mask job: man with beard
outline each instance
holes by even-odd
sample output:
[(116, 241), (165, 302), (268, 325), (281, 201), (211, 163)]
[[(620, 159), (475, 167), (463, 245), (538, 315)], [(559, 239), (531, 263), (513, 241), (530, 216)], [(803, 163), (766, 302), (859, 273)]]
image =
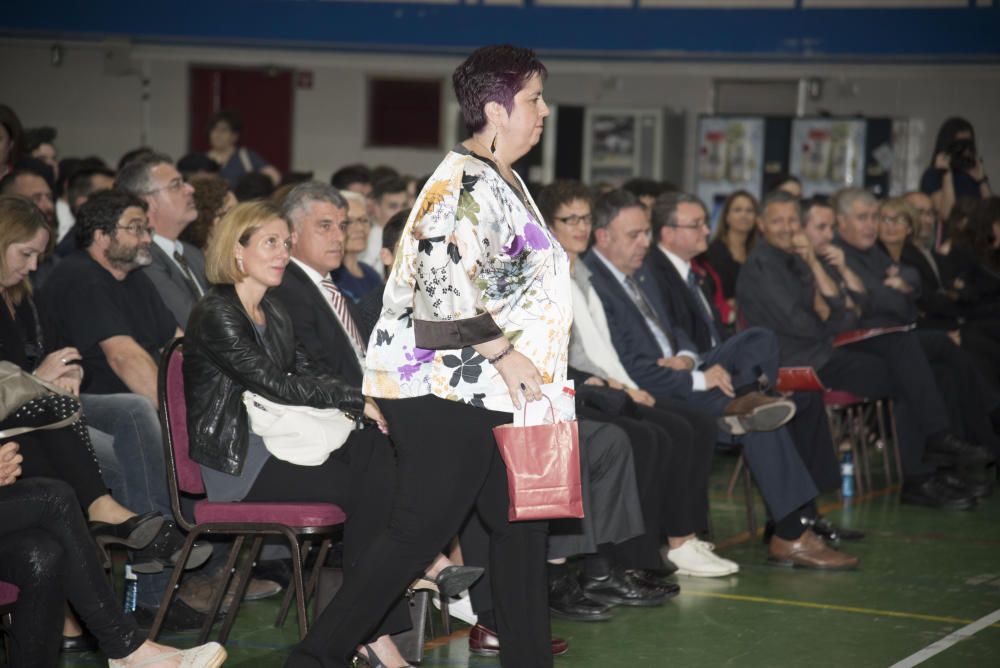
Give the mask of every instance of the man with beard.
[[(45, 327), (47, 349), (75, 346), (81, 353), (84, 376), (80, 400), (90, 425), (113, 436), (113, 453), (97, 451), (98, 459), (122, 471), (122, 488), (114, 496), (138, 512), (157, 510), (169, 518), (171, 513), (167, 490), (160, 430), (157, 414), (157, 361), (164, 344), (182, 333), (148, 277), (137, 269), (151, 264), (150, 233), (146, 202), (125, 192), (102, 191), (91, 196), (78, 210), (76, 230), (78, 249), (56, 265), (40, 296), (39, 304)], [(141, 625), (150, 623), (168, 579), (160, 572), (175, 565), (184, 538), (170, 520), (150, 546), (132, 555), (132, 563), (140, 574), (137, 617)], [(183, 602), (171, 606), (166, 625), (173, 630), (197, 628), (205, 618)], [(203, 544), (185, 565), (187, 569), (199, 566), (211, 555), (211, 546)], [(145, 564), (141, 571), (134, 565)]]
[(77, 251), (57, 266), (42, 296), (42, 308), (48, 319), (51, 343), (58, 347), (73, 345), (81, 351), (85, 375), (84, 392), (101, 394), (130, 392), (144, 396), (156, 405), (157, 360), (161, 347), (181, 331), (147, 276), (134, 270), (152, 263), (146, 202), (126, 193), (105, 191), (94, 195), (80, 210)]
[(204, 257), (199, 249), (178, 239), (182, 231), (198, 217), (194, 202), (194, 187), (185, 181), (168, 156), (152, 152), (134, 160), (121, 169), (115, 180), (115, 189), (142, 199), (146, 205), (153, 242), (149, 247), (151, 261), (144, 266), (143, 272), (152, 282), (164, 303), (173, 315), (177, 326), (185, 327), (192, 307), (208, 287)]

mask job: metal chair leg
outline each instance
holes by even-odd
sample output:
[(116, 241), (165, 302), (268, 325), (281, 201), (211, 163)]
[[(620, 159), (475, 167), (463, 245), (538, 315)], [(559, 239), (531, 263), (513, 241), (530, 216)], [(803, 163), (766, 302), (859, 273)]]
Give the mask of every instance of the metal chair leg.
[(305, 608), (305, 602), (302, 553), (296, 536), (288, 527), (283, 527), (285, 536), (289, 543), (289, 547), (292, 553), (292, 564), (293, 572), (292, 583), (296, 600), (300, 640), (304, 639), (308, 631), (308, 621)]
[[(292, 599), (294, 592), (293, 588), (287, 587), (282, 599), (282, 603), (277, 617), (275, 623), (275, 627), (279, 628), (283, 627)], [(301, 544), (303, 564), (311, 550), (312, 544), (312, 539), (306, 539)]]
[(752, 477), (748, 466), (744, 466), (742, 473), (748, 529), (751, 537), (757, 536), (757, 523), (754, 506)]
[(885, 412), (887, 400), (878, 400), (875, 405), (877, 424), (880, 442), (882, 446), (881, 451), (883, 464), (884, 478), (887, 487), (891, 487), (894, 481), (889, 459), (889, 451), (890, 445), (886, 428)]
[(740, 475), (744, 465), (744, 461), (741, 455), (737, 461), (737, 463), (731, 476), (727, 488), (727, 498), (732, 499), (736, 486), (740, 478)]
[(257, 533), (252, 544), (249, 556), (244, 565), (239, 568), (236, 575), (236, 586), (232, 602), (226, 614), (220, 631), (219, 642), (224, 645), (233, 627), (240, 606), (251, 578), (251, 574), (263, 544), (264, 535)]
[(207, 641), (226, 592), (230, 584), (237, 561), (245, 540), (245, 535), (238, 535), (235, 539), (231, 548), (223, 571), (224, 575), (223, 580), (217, 590), (213, 594), (206, 617), (205, 621), (199, 633), (197, 644), (202, 644)]
[[(154, 619), (148, 635), (148, 640), (155, 641), (164, 621), (173, 597), (177, 590), (180, 578), (183, 573), (183, 567), (179, 566), (174, 568), (163, 597)], [(181, 565), (185, 564), (196, 539), (202, 533), (198, 531), (193, 531), (188, 534), (182, 547), (177, 563)]]

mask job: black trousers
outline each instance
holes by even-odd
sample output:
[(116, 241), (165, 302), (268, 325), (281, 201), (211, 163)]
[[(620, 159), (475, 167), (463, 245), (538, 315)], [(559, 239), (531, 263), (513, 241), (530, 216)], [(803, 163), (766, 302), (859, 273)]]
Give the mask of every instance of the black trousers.
[(792, 399), (796, 405), (796, 415), (787, 425), (796, 449), (820, 492), (830, 492), (838, 489), (841, 481), (839, 466), (832, 441), (832, 437), (821, 392), (798, 392), (792, 395)]
[(146, 637), (138, 629), (133, 618), (125, 615), (98, 559), (97, 549), (90, 536), (73, 490), (64, 482), (44, 478), (20, 479), (12, 485), (0, 487), (0, 580), (16, 584), (20, 590), (16, 605), (11, 643), (14, 668), (57, 665), (63, 619), (64, 602), (68, 599), (87, 627), (97, 639), (103, 652), (111, 658), (123, 658), (138, 649)]
[(500, 664), (508, 668), (552, 667), (545, 558), (547, 534), (546, 522), (507, 522), (508, 499), (506, 470), (491, 431), (494, 426), (511, 422), (511, 414), (494, 412), (428, 395), (411, 399), (378, 400), (397, 451), (397, 483), (388, 527), (377, 535), (342, 588), (290, 656), (285, 666), (346, 668), (358, 643), (370, 635), (413, 578), (417, 577), (459, 529), (468, 514), (475, 509), (491, 536), (490, 568), (498, 633), (501, 638)]
[(75, 492), (78, 503), (85, 511), (98, 497), (108, 494), (107, 486), (103, 481), (98, 463), (85, 428), (76, 429), (71, 427), (54, 430), (29, 432), (10, 439), (20, 443), (19, 452), (23, 455), (22, 478), (44, 477), (65, 481)]
[[(264, 465), (244, 501), (273, 502), (331, 503), (340, 506), (347, 515), (343, 538), (344, 554), (343, 565), (345, 581), (351, 578), (365, 551), (377, 535), (387, 526), (392, 508), (392, 496), (396, 481), (396, 469), (393, 452), (388, 439), (374, 428), (353, 432), (343, 446), (319, 466), (304, 466), (293, 464), (271, 457)], [(364, 641), (371, 641), (380, 636), (408, 630), (412, 625), (407, 602), (400, 595), (382, 620)]]

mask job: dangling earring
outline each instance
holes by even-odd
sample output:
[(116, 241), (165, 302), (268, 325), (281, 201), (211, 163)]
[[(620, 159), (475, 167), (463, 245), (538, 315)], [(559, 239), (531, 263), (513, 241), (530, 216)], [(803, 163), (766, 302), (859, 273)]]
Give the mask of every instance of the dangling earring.
[(490, 148), (490, 153), (494, 160), (494, 162), (498, 162), (495, 151), (496, 151), (496, 146), (498, 134), (498, 131), (495, 131), (494, 137), (491, 143)]
[(240, 272), (245, 273), (246, 273), (244, 267), (243, 258), (239, 256), (236, 259), (237, 265)]

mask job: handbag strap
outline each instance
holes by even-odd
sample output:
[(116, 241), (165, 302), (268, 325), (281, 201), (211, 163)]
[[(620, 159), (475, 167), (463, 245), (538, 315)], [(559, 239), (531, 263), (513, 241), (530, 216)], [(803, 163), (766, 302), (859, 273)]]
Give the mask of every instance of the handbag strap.
[(34, 427), (17, 427), (4, 430), (0, 430), (0, 440), (5, 440), (27, 433), (35, 431), (50, 430), (58, 429), (72, 425), (80, 419), (82, 411), (78, 410), (73, 414), (61, 420), (47, 425)]

